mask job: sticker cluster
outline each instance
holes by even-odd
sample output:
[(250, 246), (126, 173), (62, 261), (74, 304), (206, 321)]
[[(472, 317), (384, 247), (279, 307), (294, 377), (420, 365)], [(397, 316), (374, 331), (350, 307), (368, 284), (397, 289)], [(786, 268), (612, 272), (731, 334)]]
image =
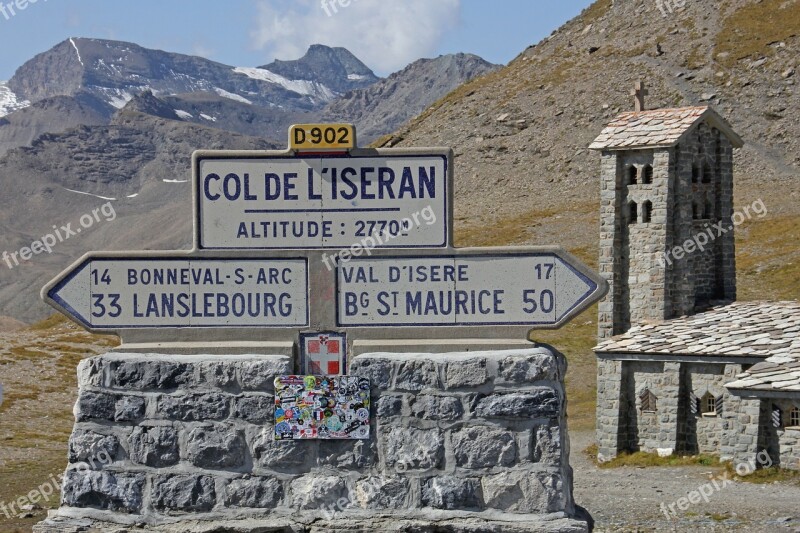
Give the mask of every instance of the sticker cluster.
[(368, 439), (370, 434), (370, 382), (368, 378), (348, 376), (303, 376), (291, 375), (275, 377), (275, 440), (314, 439)]

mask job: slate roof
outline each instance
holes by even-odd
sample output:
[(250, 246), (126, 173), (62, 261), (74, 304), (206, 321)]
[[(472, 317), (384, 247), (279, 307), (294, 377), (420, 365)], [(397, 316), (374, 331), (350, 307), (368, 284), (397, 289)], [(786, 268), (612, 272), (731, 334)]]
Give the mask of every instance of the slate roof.
[(774, 356), (752, 366), (748, 371), (736, 376), (736, 381), (726, 384), (726, 388), (758, 391), (771, 391), (775, 392), (786, 391), (800, 391), (800, 354), (792, 355), (782, 355)]
[[(800, 362), (800, 301), (784, 301), (780, 302), (737, 302), (716, 307), (701, 313), (656, 323), (634, 326), (627, 332), (603, 341), (593, 349), (598, 353), (716, 356), (735, 357), (793, 357)], [(800, 366), (797, 371), (800, 378)]]
[(701, 106), (626, 112), (618, 115), (600, 134), (589, 147), (595, 150), (624, 150), (648, 148), (665, 148), (675, 146), (688, 133), (705, 120), (724, 133), (735, 147), (740, 148), (744, 143), (725, 120), (709, 106)]

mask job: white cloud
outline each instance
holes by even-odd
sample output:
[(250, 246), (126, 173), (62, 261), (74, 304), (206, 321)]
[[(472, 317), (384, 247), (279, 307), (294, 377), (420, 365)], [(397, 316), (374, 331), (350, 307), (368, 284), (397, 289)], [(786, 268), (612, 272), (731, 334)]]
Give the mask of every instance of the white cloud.
[(258, 4), (256, 27), (251, 33), (253, 46), (266, 52), (270, 58), (289, 60), (301, 57), (310, 45), (316, 43), (347, 48), (372, 69), (385, 74), (401, 69), (414, 60), (432, 55), (444, 34), (460, 21), (460, 0), (348, 0), (301, 0), (295, 0), (290, 3), (277, 0), (267, 0)]

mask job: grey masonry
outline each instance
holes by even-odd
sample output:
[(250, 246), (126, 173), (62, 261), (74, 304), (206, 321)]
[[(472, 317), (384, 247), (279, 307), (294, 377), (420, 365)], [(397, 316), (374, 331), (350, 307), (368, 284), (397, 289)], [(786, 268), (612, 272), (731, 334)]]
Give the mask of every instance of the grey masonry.
[(69, 517), (91, 518), (97, 523), (146, 524), (160, 531), (182, 531), (176, 520), (200, 520), (205, 529), (261, 524), (288, 531), (336, 531), (358, 527), (369, 532), (402, 526), (421, 531), (501, 530), (506, 531), (587, 531), (586, 521), (575, 519), (566, 419), (565, 357), (548, 348), (429, 355), (376, 353), (359, 355), (352, 363), (351, 374), (371, 379), (373, 404), (372, 439), (364, 441), (273, 441), (273, 376), (293, 373), (289, 356), (177, 356), (112, 353), (83, 361), (79, 368), (79, 397), (75, 410), (77, 420), (69, 445), (69, 464), (64, 483), (60, 516), (37, 526), (37, 531), (52, 531)]

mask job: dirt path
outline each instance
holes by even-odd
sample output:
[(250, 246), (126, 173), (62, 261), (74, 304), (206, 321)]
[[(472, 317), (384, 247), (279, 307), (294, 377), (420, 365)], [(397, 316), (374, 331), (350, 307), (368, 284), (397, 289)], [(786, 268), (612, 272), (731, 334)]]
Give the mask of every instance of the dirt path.
[(800, 513), (797, 508), (800, 498), (800, 486), (785, 483), (759, 484), (731, 481), (724, 486), (718, 481), (719, 490), (710, 484), (708, 502), (701, 500), (682, 512), (675, 505), (676, 517), (670, 521), (660, 508), (662, 502), (667, 506), (710, 482), (710, 475), (722, 473), (720, 468), (698, 466), (598, 469), (583, 452), (593, 441), (593, 432), (571, 432), (571, 464), (574, 470), (574, 490), (576, 503), (588, 510), (595, 520), (596, 532), (645, 531), (742, 531), (755, 532), (800, 531)]

